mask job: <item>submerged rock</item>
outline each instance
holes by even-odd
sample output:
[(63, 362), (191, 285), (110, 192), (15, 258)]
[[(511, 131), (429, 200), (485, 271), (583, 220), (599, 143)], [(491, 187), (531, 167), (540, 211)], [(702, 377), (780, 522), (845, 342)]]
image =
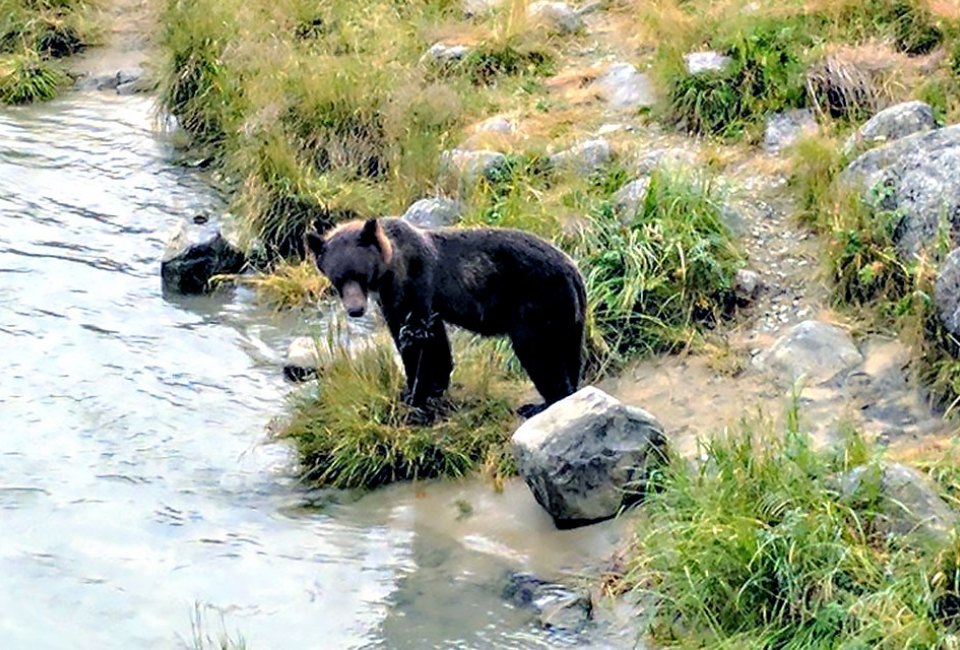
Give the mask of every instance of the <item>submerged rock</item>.
[(613, 150), (607, 139), (599, 138), (582, 142), (566, 150), (557, 153), (550, 156), (551, 164), (556, 168), (585, 175), (599, 171), (613, 159)]
[(190, 221), (185, 220), (180, 222), (168, 243), (161, 261), (161, 273), (163, 289), (174, 293), (185, 294), (198, 294), (210, 290), (209, 281), (215, 275), (240, 273), (246, 262), (245, 255), (223, 235), (219, 226), (201, 215)]
[(841, 181), (861, 190), (866, 198), (879, 209), (897, 213), (900, 218), (893, 235), (901, 255), (911, 257), (936, 240), (942, 217), (949, 229), (952, 241), (956, 244), (960, 230), (960, 168), (960, 124), (907, 136), (866, 152), (854, 160), (840, 176)]
[(647, 74), (639, 72), (633, 64), (618, 62), (610, 65), (605, 72), (594, 80), (590, 86), (610, 108), (622, 110), (634, 110), (653, 106), (656, 101), (656, 97), (652, 81)]
[(552, 629), (572, 633), (581, 632), (591, 622), (593, 610), (592, 600), (589, 593), (574, 591), (560, 584), (546, 582), (530, 574), (524, 573), (515, 573), (510, 575), (503, 591), (503, 598), (517, 607), (532, 609), (536, 612), (541, 626), (546, 629)]
[(345, 355), (350, 358), (354, 358), (375, 346), (375, 340), (369, 336), (352, 335), (348, 332), (338, 336), (331, 335), (318, 337), (308, 336), (295, 337), (289, 345), (283, 368), (284, 375), (289, 381), (300, 382), (313, 378), (336, 359), (338, 355)]
[(794, 326), (768, 349), (755, 357), (753, 362), (756, 367), (770, 374), (781, 383), (789, 385), (802, 378), (815, 385), (831, 378), (863, 362), (863, 357), (846, 331), (829, 323), (808, 320)]
[(870, 498), (877, 495), (880, 499), (880, 520), (877, 524), (880, 531), (888, 535), (909, 536), (918, 541), (940, 543), (949, 541), (953, 530), (958, 522), (958, 516), (936, 492), (927, 477), (915, 469), (896, 463), (877, 465), (868, 465), (855, 468), (840, 480), (844, 495)]
[(879, 143), (894, 141), (913, 134), (931, 131), (937, 127), (932, 108), (923, 101), (909, 101), (892, 106), (880, 111), (860, 127), (856, 133), (852, 134), (845, 144), (844, 151), (848, 154), (853, 152), (858, 146), (865, 145), (869, 146)]
[(120, 94), (129, 94), (145, 90), (143, 80), (143, 72), (139, 69), (130, 69), (128, 70), (120, 70), (113, 73), (85, 76), (76, 81), (75, 86), (76, 90), (88, 91), (92, 90), (103, 91), (113, 90)]
[(732, 62), (730, 57), (714, 51), (689, 52), (683, 56), (688, 75), (697, 75), (705, 73), (720, 73), (725, 71)]
[(770, 115), (766, 121), (764, 140), (764, 149), (770, 153), (777, 153), (797, 142), (800, 138), (806, 135), (814, 134), (818, 131), (819, 126), (812, 110), (808, 109), (796, 109)]
[(526, 421), (513, 435), (512, 444), (519, 471), (540, 505), (545, 508), (559, 528), (570, 528), (614, 517), (623, 508), (641, 499), (652, 471), (665, 461), (667, 442), (661, 425), (654, 416), (639, 408), (627, 406), (595, 387), (586, 387)]
[(433, 229), (455, 225), (460, 220), (464, 207), (457, 201), (445, 198), (426, 198), (417, 201), (409, 207), (402, 217), (406, 221), (418, 227), (426, 229)]

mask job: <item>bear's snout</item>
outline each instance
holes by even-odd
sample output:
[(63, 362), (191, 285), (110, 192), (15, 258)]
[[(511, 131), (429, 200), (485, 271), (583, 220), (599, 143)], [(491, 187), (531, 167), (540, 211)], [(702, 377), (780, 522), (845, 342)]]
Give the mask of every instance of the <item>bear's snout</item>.
[(363, 316), (366, 310), (367, 298), (365, 293), (358, 283), (354, 282), (350, 282), (344, 285), (341, 294), (343, 304), (345, 309), (350, 317), (358, 318)]

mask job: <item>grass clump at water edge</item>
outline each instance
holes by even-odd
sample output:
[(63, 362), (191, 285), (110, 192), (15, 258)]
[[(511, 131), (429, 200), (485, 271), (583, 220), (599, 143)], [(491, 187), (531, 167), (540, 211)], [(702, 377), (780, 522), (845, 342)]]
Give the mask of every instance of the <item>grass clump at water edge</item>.
[(428, 424), (417, 423), (399, 397), (404, 384), (403, 372), (395, 359), (392, 343), (384, 343), (354, 356), (340, 355), (321, 371), (319, 380), (293, 402), (293, 416), (278, 434), (296, 443), (303, 479), (313, 484), (341, 488), (375, 488), (395, 481), (463, 476), (479, 468), (497, 481), (516, 472), (507, 444), (517, 424), (512, 396), (517, 386), (507, 378), (504, 361), (494, 347), (473, 339), (456, 341), (454, 348), (456, 363), (448, 398), (438, 418)]

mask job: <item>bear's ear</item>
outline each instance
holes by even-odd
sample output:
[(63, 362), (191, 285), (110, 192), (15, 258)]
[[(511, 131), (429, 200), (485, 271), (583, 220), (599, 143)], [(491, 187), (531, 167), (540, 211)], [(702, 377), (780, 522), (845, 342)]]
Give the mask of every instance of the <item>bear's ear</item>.
[(315, 232), (306, 232), (306, 238), (307, 248), (313, 255), (317, 264), (319, 264), (326, 247), (326, 243), (324, 237)]
[(360, 245), (369, 246), (379, 245), (379, 232), (380, 228), (377, 218), (372, 218), (365, 221), (362, 227), (359, 238)]
[(360, 232), (359, 243), (363, 246), (371, 246), (378, 249), (384, 262), (389, 265), (392, 260), (393, 248), (381, 225), (377, 219), (375, 218), (366, 220)]

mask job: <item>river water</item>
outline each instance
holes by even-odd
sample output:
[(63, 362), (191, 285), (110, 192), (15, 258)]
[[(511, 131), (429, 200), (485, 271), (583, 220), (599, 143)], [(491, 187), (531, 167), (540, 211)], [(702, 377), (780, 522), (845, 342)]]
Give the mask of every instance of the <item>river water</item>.
[(606, 556), (621, 535), (621, 521), (567, 532), (556, 531), (522, 484), (511, 483), (502, 495), (478, 482), (404, 484), (363, 496), (309, 494), (295, 483), (289, 449), (266, 441), (265, 430), (291, 391), (272, 358), (303, 325), (301, 315), (279, 316), (262, 309), (243, 291), (172, 301), (161, 296), (158, 261), (170, 230), (182, 217), (223, 208), (219, 198), (198, 175), (171, 163), (171, 148), (154, 128), (151, 100), (95, 93), (75, 95), (37, 107), (0, 109), (0, 649), (192, 648), (191, 625), (197, 610), (212, 638), (223, 628), (251, 648), (486, 648), (621, 647), (630, 643), (565, 638), (534, 626), (533, 615), (502, 600), (505, 572), (525, 569), (553, 579)]

